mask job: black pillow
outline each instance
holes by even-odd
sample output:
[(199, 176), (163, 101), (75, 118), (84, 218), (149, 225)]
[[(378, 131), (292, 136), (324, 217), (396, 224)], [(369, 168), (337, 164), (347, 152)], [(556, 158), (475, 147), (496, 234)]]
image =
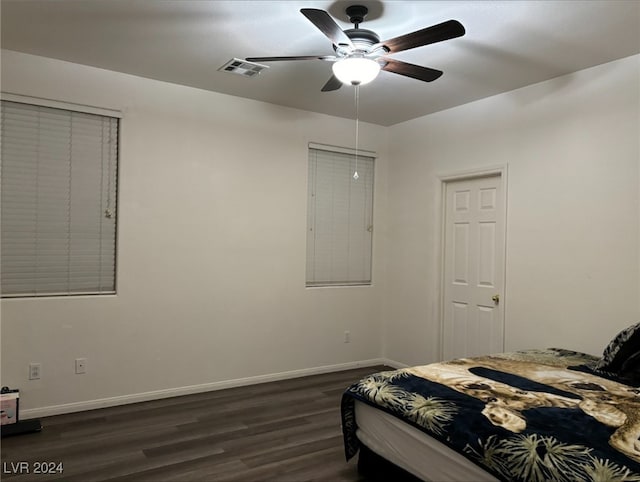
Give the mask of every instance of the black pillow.
[(638, 376), (637, 372), (640, 370), (640, 322), (621, 331), (608, 345), (605, 349), (602, 357), (593, 368), (598, 371), (603, 371), (624, 376), (624, 374)]
[(640, 384), (640, 348), (636, 347), (638, 351), (637, 351), (627, 358), (623, 364), (620, 370), (620, 377), (624, 379), (629, 381), (631, 385), (636, 385)]

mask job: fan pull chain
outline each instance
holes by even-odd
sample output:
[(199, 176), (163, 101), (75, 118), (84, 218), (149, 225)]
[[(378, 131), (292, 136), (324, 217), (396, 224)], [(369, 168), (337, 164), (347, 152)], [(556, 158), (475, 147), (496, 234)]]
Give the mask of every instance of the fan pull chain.
[(355, 95), (356, 117), (355, 144), (355, 169), (353, 177), (354, 180), (358, 180), (359, 176), (357, 171), (358, 163), (358, 156), (359, 134), (359, 85), (355, 85)]

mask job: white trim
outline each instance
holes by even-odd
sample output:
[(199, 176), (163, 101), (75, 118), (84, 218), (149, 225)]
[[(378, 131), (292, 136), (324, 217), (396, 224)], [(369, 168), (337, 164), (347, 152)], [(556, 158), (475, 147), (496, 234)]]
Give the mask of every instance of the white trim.
[(383, 359), (382, 365), (383, 364), (389, 366), (395, 369), (401, 369), (408, 368), (410, 365), (393, 360), (389, 359)]
[(296, 378), (341, 371), (370, 366), (381, 365), (387, 365), (395, 368), (406, 367), (406, 365), (382, 358), (372, 359), (289, 371), (202, 384), (153, 391), (92, 400), (56, 405), (30, 409), (20, 410), (21, 419), (26, 419), (58, 415), (122, 405), (161, 399), (237, 387)]
[(370, 151), (358, 148), (357, 151), (353, 148), (349, 148), (337, 146), (321, 144), (312, 142), (308, 142), (308, 148), (323, 150), (325, 151), (334, 152), (352, 155), (356, 155), (356, 152), (359, 157), (366, 157), (377, 158), (377, 153), (373, 151)]
[(440, 217), (437, 221), (437, 226), (440, 231), (438, 252), (439, 256), (438, 268), (440, 281), (438, 285), (437, 300), (438, 298), (437, 315), (440, 321), (439, 325), (440, 329), (439, 340), (438, 357), (441, 361), (444, 357), (444, 265), (445, 231), (446, 190), (445, 185), (450, 182), (500, 175), (501, 180), (502, 194), (502, 200), (504, 208), (503, 235), (504, 244), (503, 249), (503, 283), (501, 299), (503, 310), (503, 327), (502, 350), (505, 351), (506, 335), (507, 305), (507, 229), (508, 199), (507, 195), (508, 189), (508, 164), (475, 168), (437, 175), (440, 182), (440, 208), (439, 213)]
[(81, 104), (44, 98), (21, 95), (2, 91), (0, 94), (0, 98), (3, 100), (33, 105), (69, 110), (86, 113), (99, 115), (116, 118), (123, 118), (123, 113), (119, 110)]
[(441, 185), (447, 182), (459, 181), (462, 180), (476, 178), (487, 177), (495, 175), (501, 175), (506, 180), (508, 165), (502, 165), (488, 166), (484, 168), (475, 168), (457, 171), (446, 174), (441, 174), (437, 176), (441, 180)]

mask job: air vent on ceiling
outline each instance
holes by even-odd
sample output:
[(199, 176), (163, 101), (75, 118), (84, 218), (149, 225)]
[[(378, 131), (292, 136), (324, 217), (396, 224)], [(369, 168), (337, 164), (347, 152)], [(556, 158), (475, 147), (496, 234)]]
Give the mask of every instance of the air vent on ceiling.
[(247, 77), (254, 77), (258, 75), (262, 70), (269, 67), (264, 65), (235, 58), (228, 62), (218, 69), (220, 71), (227, 72), (240, 75)]

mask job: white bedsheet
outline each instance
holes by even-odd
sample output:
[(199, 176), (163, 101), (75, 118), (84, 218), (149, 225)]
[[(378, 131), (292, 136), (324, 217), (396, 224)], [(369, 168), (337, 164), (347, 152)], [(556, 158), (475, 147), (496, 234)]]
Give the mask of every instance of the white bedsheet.
[(355, 405), (356, 422), (358, 426), (356, 434), (359, 440), (372, 450), (391, 462), (420, 478), (427, 481), (438, 482), (481, 482), (498, 480), (461, 455), (417, 429), (386, 413), (356, 400)]

